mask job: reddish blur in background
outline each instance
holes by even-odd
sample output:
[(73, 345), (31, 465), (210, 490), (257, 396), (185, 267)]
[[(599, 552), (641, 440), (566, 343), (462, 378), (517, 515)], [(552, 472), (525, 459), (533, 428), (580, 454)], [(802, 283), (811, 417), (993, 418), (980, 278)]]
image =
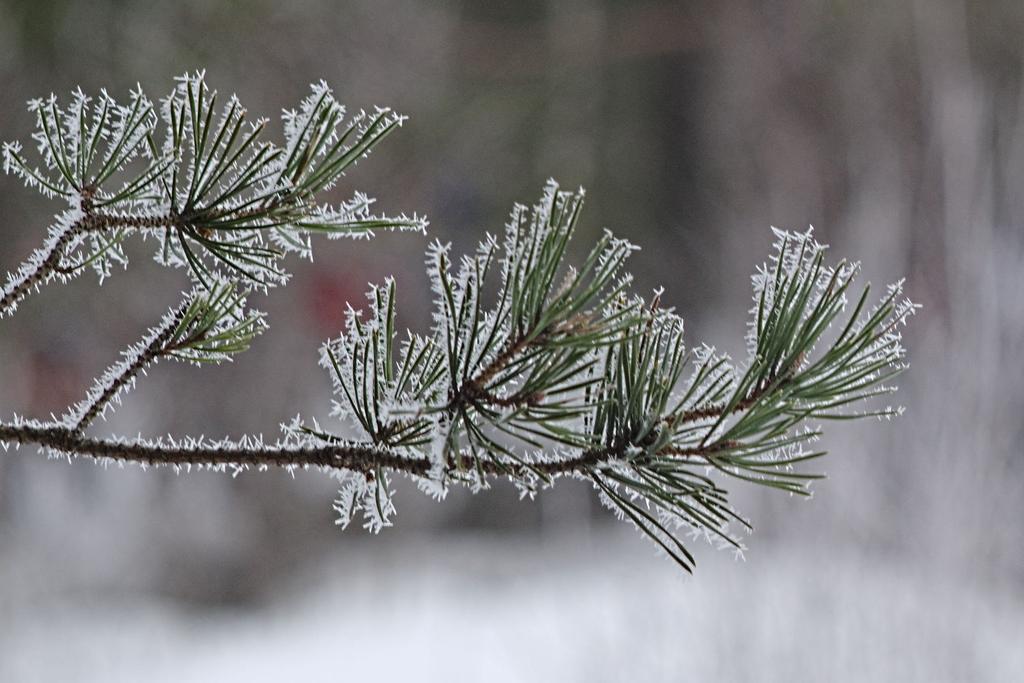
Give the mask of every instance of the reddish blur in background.
[[(588, 487), (567, 481), (529, 503), (503, 485), (474, 497), (457, 492), (438, 505), (406, 485), (399, 490), (397, 526), (376, 537), (334, 528), (332, 482), (315, 474), (176, 475), (45, 461), (28, 450), (0, 457), (0, 680), (349, 680), (363, 674), (403, 680), (974, 680), (1010, 680), (1023, 669), (1024, 579), (1024, 296), (1024, 3), (1014, 0), (747, 1), (529, 0), (517, 3), (271, 0), (142, 2), (0, 1), (0, 138), (27, 140), (34, 124), (23, 103), (32, 96), (106, 87), (122, 98), (137, 81), (155, 98), (170, 90), (173, 76), (204, 67), (212, 87), (238, 94), (251, 113), (272, 116), (302, 99), (310, 82), (325, 78), (352, 109), (388, 104), (412, 118), (337, 188), (337, 198), (364, 189), (389, 213), (421, 211), (431, 217), (430, 236), (383, 234), (368, 242), (322, 242), (313, 263), (294, 263), (295, 281), (258, 303), (269, 313), (270, 331), (232, 365), (203, 370), (166, 363), (153, 370), (99, 434), (270, 434), (297, 412), (330, 422), (329, 378), (316, 366), (319, 342), (339, 332), (347, 302), (360, 308), (368, 282), (398, 278), (400, 325), (423, 330), (431, 318), (422, 255), (429, 239), (451, 241), (459, 253), (501, 228), (512, 203), (533, 201), (548, 176), (590, 192), (573, 252), (577, 257), (606, 226), (642, 246), (631, 265), (641, 291), (658, 287), (687, 320), (690, 343), (711, 342), (741, 358), (750, 273), (768, 255), (771, 225), (801, 230), (809, 224), (841, 255), (861, 259), (875, 286), (907, 276), (909, 296), (925, 306), (905, 336), (912, 365), (899, 396), (908, 414), (897, 422), (830, 426), (828, 475), (811, 502), (737, 488), (737, 502), (757, 525), (745, 563), (702, 547), (692, 581), (601, 510)], [(80, 398), (94, 377), (176, 301), (187, 277), (152, 264), (148, 244), (134, 244), (132, 266), (100, 287), (90, 277), (42, 291), (0, 326), (0, 413), (43, 417)], [(0, 179), (0, 269), (11, 270), (39, 243), (57, 206), (4, 175)]]

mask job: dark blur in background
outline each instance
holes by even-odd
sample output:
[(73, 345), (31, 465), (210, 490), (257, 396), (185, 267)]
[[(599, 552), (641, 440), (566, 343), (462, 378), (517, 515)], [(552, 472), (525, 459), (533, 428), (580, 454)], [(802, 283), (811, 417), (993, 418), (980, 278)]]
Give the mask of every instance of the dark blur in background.
[[(396, 274), (403, 326), (425, 329), (430, 305), (422, 261), (428, 238), (452, 242), (459, 253), (502, 226), (513, 201), (532, 202), (548, 177), (589, 189), (576, 256), (607, 226), (643, 247), (631, 264), (640, 290), (666, 285), (664, 300), (685, 315), (691, 345), (705, 340), (742, 357), (750, 272), (770, 251), (770, 226), (815, 230), (840, 255), (859, 259), (876, 287), (906, 275), (910, 297), (925, 306), (905, 335), (912, 365), (898, 396), (908, 415), (892, 423), (829, 425), (827, 474), (811, 502), (737, 488), (737, 503), (757, 524), (745, 563), (701, 546), (696, 577), (685, 580), (645, 542), (602, 512), (588, 487), (566, 481), (529, 503), (505, 487), (436, 504), (406, 485), (399, 491), (397, 526), (374, 538), (332, 525), (333, 482), (315, 474), (176, 475), (45, 461), (28, 452), (0, 456), (0, 680), (352, 680), (365, 674), (388, 680), (791, 680), (1010, 681), (1024, 672), (1024, 151), (1024, 4), (1019, 0), (721, 1), (530, 0), (504, 3), (322, 0), (143, 2), (0, 1), (0, 138), (27, 140), (34, 124), (23, 103), (32, 96), (106, 87), (120, 98), (137, 82), (158, 98), (181, 72), (204, 68), (213, 87), (238, 94), (251, 113), (273, 116), (302, 99), (311, 81), (326, 79), (351, 108), (390, 105), (412, 118), (337, 188), (338, 197), (365, 189), (383, 210), (427, 213), (431, 235), (380, 235), (371, 242), (322, 242), (313, 264), (294, 263), (295, 281), (258, 304), (270, 314), (271, 330), (233, 365), (204, 370), (164, 363), (151, 373), (99, 433), (270, 434), (297, 412), (329, 422), (329, 378), (316, 366), (319, 342), (339, 332), (346, 301), (361, 308), (366, 284)], [(132, 267), (99, 287), (91, 276), (34, 295), (0, 331), (0, 413), (46, 417), (81, 397), (91, 380), (175, 302), (187, 276), (153, 265), (148, 244), (134, 244)], [(56, 206), (4, 175), (0, 180), (0, 268), (11, 271), (41, 240)]]

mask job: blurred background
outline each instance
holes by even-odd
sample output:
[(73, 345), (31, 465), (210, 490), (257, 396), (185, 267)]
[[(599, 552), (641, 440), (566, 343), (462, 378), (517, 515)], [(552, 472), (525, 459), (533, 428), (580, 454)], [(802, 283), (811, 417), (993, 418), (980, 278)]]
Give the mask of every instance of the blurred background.
[[(162, 363), (97, 434), (273, 434), (297, 411), (329, 422), (329, 378), (316, 366), (319, 342), (339, 332), (346, 301), (360, 308), (367, 282), (398, 276), (400, 325), (423, 330), (430, 322), (423, 250), (434, 237), (469, 251), (486, 231), (499, 232), (513, 201), (533, 202), (547, 177), (590, 191), (575, 246), (577, 257), (606, 226), (643, 247), (631, 264), (641, 291), (665, 285), (664, 301), (684, 314), (691, 345), (706, 341), (742, 357), (750, 273), (769, 253), (772, 226), (815, 231), (841, 255), (863, 260), (866, 278), (879, 285), (907, 276), (909, 297), (925, 306), (904, 336), (913, 368), (901, 380), (906, 417), (896, 422), (829, 425), (825, 479), (809, 503), (766, 491), (736, 489), (737, 503), (756, 525), (745, 561), (699, 546), (697, 573), (689, 579), (601, 509), (588, 487), (566, 481), (529, 503), (503, 485), (475, 497), (456, 491), (441, 505), (400, 486), (396, 526), (375, 537), (333, 526), (333, 482), (318, 474), (176, 475), (45, 461), (28, 450), (0, 457), (0, 681), (393, 680), (538, 681), (1012, 681), (1024, 671), (1024, 45), (1024, 4), (1018, 0), (722, 1), (523, 0), (519, 2), (187, 0), (157, 3), (4, 0), (0, 7), (0, 138), (27, 140), (34, 124), (23, 103), (32, 96), (106, 87), (120, 98), (138, 81), (155, 98), (183, 71), (205, 68), (211, 86), (238, 94), (250, 112), (276, 117), (323, 77), (352, 108), (390, 105), (412, 118), (336, 189), (339, 198), (358, 188), (376, 196), (381, 210), (427, 213), (431, 235), (380, 235), (371, 242), (322, 242), (313, 264), (293, 262), (294, 282), (258, 304), (270, 314), (271, 330), (233, 365), (204, 370)], [(176, 301), (187, 276), (155, 267), (148, 244), (135, 244), (133, 266), (99, 287), (91, 276), (32, 296), (0, 330), (0, 414), (44, 417), (79, 399), (96, 375)], [(55, 206), (5, 175), (0, 178), (0, 270), (12, 270), (41, 241)]]

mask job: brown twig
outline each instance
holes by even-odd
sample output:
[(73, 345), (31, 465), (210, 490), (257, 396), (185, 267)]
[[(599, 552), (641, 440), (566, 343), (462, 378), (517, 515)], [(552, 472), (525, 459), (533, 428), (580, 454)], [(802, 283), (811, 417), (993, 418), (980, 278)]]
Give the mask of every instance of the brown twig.
[[(378, 468), (426, 477), (431, 467), (431, 461), (425, 457), (408, 457), (388, 448), (365, 443), (330, 442), (318, 447), (268, 446), (256, 447), (176, 446), (86, 437), (75, 428), (57, 424), (40, 426), (0, 424), (0, 442), (46, 447), (65, 454), (107, 460), (161, 466), (205, 465), (299, 467), (317, 467), (366, 471)], [(624, 457), (626, 449), (625, 445), (586, 450), (574, 458), (511, 466), (490, 460), (477, 461), (461, 455), (449, 465), (452, 470), (479, 469), (488, 475), (521, 474), (529, 470), (550, 475), (583, 472), (605, 462)], [(689, 449), (667, 448), (659, 452), (660, 456), (705, 459), (717, 452), (736, 446), (731, 442), (720, 442), (706, 447)]]
[[(446, 408), (450, 412), (454, 412), (467, 403), (480, 400), (499, 405), (511, 406), (517, 404), (510, 401), (513, 397), (504, 398), (496, 397), (487, 390), (486, 386), (494, 377), (511, 363), (517, 355), (529, 346), (538, 342), (544, 335), (538, 335), (532, 338), (527, 335), (520, 335), (500, 353), (482, 370), (474, 377), (463, 383), (452, 395)], [(530, 396), (522, 396), (525, 401)]]
[[(69, 227), (53, 245), (33, 272), (0, 297), (0, 318), (7, 316), (32, 290), (47, 282), (54, 273), (69, 275), (75, 273), (83, 264), (65, 266), (62, 262), (65, 250), (73, 238), (79, 234), (100, 232), (120, 228), (134, 230), (153, 228), (183, 228), (194, 224), (196, 216), (181, 215), (173, 211), (166, 214), (151, 216), (103, 213), (95, 210), (93, 204), (93, 191), (88, 187), (81, 190), (81, 203), (83, 215)], [(210, 217), (214, 220), (230, 216), (242, 220), (264, 214), (265, 207), (237, 212), (228, 212)]]
[(81, 230), (80, 224), (77, 222), (72, 225), (57, 239), (36, 268), (18, 283), (0, 297), (0, 318), (8, 315), (31, 291), (47, 281), (54, 271), (58, 270), (64, 250), (71, 241)]
[(85, 411), (76, 422), (73, 429), (78, 432), (84, 431), (103, 411), (105, 407), (120, 391), (128, 383), (156, 359), (172, 350), (168, 343), (191, 303), (191, 299), (186, 299), (170, 319), (165, 322), (162, 328), (133, 362), (123, 369), (99, 395), (92, 399)]
[(363, 444), (328, 444), (318, 447), (270, 447), (233, 448), (213, 446), (171, 446), (85, 437), (73, 428), (59, 425), (36, 426), (0, 424), (0, 441), (21, 444), (34, 444), (68, 454), (116, 461), (168, 466), (182, 465), (307, 466), (360, 470), (369, 466), (422, 475), (427, 474), (430, 464), (427, 458), (407, 458), (391, 451)]
[[(89, 209), (56, 240), (37, 267), (20, 282), (4, 293), (0, 301), (0, 317), (4, 317), (34, 289), (47, 282), (54, 273), (70, 274), (77, 270), (78, 266), (65, 267), (61, 262), (68, 244), (79, 234), (117, 228), (137, 229), (175, 225), (176, 218), (170, 215), (162, 216), (134, 216), (96, 213)], [(83, 206), (89, 205), (83, 199)]]
[[(776, 390), (790, 382), (798, 367), (803, 361), (802, 353), (794, 363), (792, 368), (779, 380), (770, 378), (760, 385), (745, 398), (736, 403), (729, 412), (732, 413), (741, 412), (750, 408), (771, 390)], [(699, 408), (695, 408), (665, 419), (665, 424), (670, 427), (675, 425), (695, 422), (708, 419), (716, 419), (722, 417), (728, 407), (726, 404), (716, 404)]]

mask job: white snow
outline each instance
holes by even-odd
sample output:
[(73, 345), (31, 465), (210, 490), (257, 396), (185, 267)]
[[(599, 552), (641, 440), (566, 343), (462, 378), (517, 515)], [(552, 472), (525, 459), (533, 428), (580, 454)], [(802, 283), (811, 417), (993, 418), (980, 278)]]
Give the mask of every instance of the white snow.
[[(339, 553), (324, 559), (317, 574), (293, 577), (267, 607), (187, 607), (150, 596), (120, 593), (86, 596), (46, 587), (45, 575), (21, 576), (24, 590), (6, 590), (0, 602), (0, 681), (247, 681), (349, 681), (367, 678), (402, 681), (588, 681), (901, 681), (1013, 681), (1024, 668), (1021, 627), (1024, 622), (1024, 596), (940, 575), (924, 575), (883, 556), (866, 557), (853, 549), (812, 558), (814, 548), (778, 548), (755, 552), (746, 563), (734, 563), (723, 555), (704, 553), (696, 577), (687, 580), (669, 563), (651, 557), (646, 544), (630, 535), (605, 531), (581, 542), (579, 533), (540, 539), (444, 537), (389, 543), (349, 536)], [(9, 588), (17, 570), (3, 569)]]

